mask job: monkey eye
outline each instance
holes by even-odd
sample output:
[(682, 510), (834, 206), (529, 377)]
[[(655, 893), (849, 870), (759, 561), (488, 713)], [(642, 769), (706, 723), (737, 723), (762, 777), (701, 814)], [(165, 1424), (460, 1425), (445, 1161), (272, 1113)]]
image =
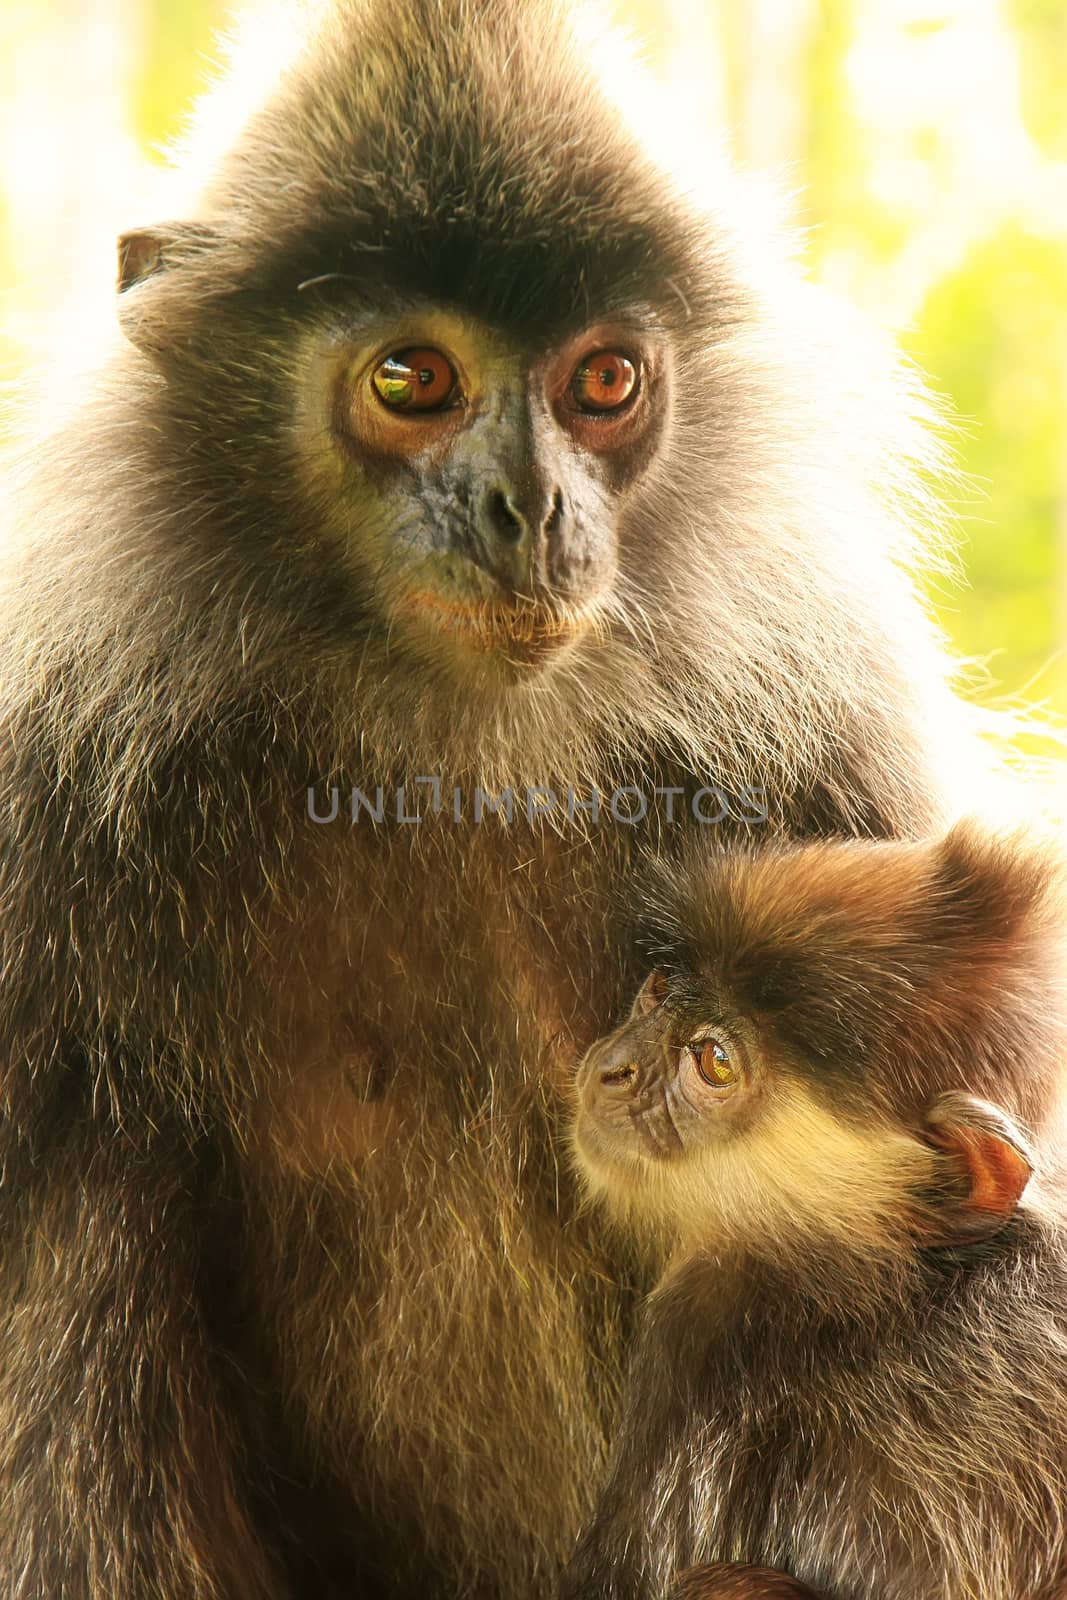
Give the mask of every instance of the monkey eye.
[(588, 413), (608, 413), (622, 409), (636, 392), (638, 381), (638, 368), (625, 356), (617, 351), (599, 350), (584, 358), (575, 369), (570, 382), (570, 393), (578, 409)]
[(442, 352), (431, 348), (414, 348), (389, 354), (373, 371), (372, 382), (379, 399), (391, 409), (402, 411), (431, 412), (443, 409), (452, 398), (457, 385), (457, 373)]
[(707, 1038), (690, 1042), (685, 1048), (692, 1054), (700, 1077), (710, 1086), (720, 1088), (732, 1086), (739, 1081), (739, 1073), (732, 1063), (729, 1052), (717, 1038)]

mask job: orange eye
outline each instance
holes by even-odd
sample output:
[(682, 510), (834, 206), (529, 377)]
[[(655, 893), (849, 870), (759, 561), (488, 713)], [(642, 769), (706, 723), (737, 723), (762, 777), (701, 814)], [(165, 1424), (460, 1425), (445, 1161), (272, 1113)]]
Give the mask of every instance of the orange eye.
[(726, 1049), (717, 1039), (711, 1038), (696, 1042), (692, 1042), (688, 1047), (695, 1059), (699, 1073), (706, 1083), (714, 1087), (728, 1087), (738, 1082), (738, 1075), (730, 1060), (729, 1054)]
[(430, 412), (443, 409), (451, 398), (457, 383), (456, 373), (450, 362), (441, 352), (431, 348), (416, 348), (393, 353), (379, 364), (372, 374), (372, 382), (378, 396), (385, 405), (394, 410)]
[(589, 355), (575, 369), (570, 386), (572, 397), (580, 410), (591, 413), (603, 413), (620, 410), (635, 393), (638, 380), (637, 368), (628, 358), (616, 351), (602, 350)]

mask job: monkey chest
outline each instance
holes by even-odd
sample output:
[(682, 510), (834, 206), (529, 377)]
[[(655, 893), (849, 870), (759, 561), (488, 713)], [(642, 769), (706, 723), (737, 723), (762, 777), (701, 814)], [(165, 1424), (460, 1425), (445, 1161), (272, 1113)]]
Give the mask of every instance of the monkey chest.
[(274, 997), (278, 1068), (255, 1117), (269, 1148), (304, 1171), (367, 1158), (387, 1143), (463, 1132), (486, 1116), (553, 1118), (566, 1109), (577, 1058), (612, 1016), (624, 980), (620, 937), (612, 926), (609, 886), (618, 865), (594, 848), (564, 850), (557, 839), (533, 835), (484, 838), (410, 831), (391, 838), (349, 836), (317, 867), (321, 889), (274, 946)]

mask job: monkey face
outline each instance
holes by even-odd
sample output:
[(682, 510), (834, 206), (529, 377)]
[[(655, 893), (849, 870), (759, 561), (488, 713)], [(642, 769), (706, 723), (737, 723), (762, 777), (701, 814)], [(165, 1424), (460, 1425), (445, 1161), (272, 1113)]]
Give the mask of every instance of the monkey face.
[(669, 1162), (731, 1137), (750, 1121), (764, 1081), (758, 1053), (746, 1045), (737, 1026), (726, 1027), (719, 1019), (695, 1023), (664, 1005), (668, 986), (662, 973), (654, 972), (643, 985), (626, 1024), (594, 1045), (578, 1069), (579, 1111), (575, 1133), (579, 1148), (596, 1158), (629, 1164)]
[(775, 1242), (846, 1233), (874, 1250), (912, 1240), (925, 1246), (964, 1245), (989, 1238), (1010, 1218), (1033, 1173), (1033, 1157), (1024, 1132), (1002, 1109), (965, 1092), (947, 1092), (928, 1103), (916, 1127), (853, 1123), (808, 1093), (803, 1083), (773, 1072), (769, 1053), (745, 1041), (739, 1022), (693, 1022), (691, 1008), (670, 995), (666, 978), (656, 971), (644, 982), (627, 1023), (591, 1047), (579, 1069), (574, 1145), (583, 1175), (624, 1213), (672, 1236), (721, 1245), (730, 1239), (749, 1248), (767, 1231)]
[[(247, 521), (253, 513), (248, 487), (270, 491), (255, 555), (264, 560), (271, 542), (294, 581), (301, 572), (322, 598), (315, 608), (349, 631), (354, 656), (409, 654), (475, 681), (506, 682), (560, 658), (587, 633), (603, 634), (616, 596), (622, 530), (639, 486), (661, 454), (670, 408), (672, 356), (668, 327), (652, 304), (610, 296), (611, 315), (576, 317), (572, 306), (529, 327), (479, 314), (416, 284), (372, 289), (335, 272), (272, 291), (259, 282), (270, 267), (249, 268), (257, 287), (237, 289), (221, 304), (211, 330), (201, 301), (191, 317), (182, 280), (204, 274), (204, 301), (222, 250), (218, 239), (185, 229), (144, 231), (123, 237), (120, 260), (123, 326), (164, 369), (170, 406), (199, 411), (201, 347), (230, 343), (243, 354), (216, 387), (216, 402), (231, 418), (216, 430), (196, 426), (193, 434), (208, 454), (225, 444), (230, 470), (245, 478)], [(254, 347), (260, 372), (253, 398), (245, 352)], [(246, 436), (248, 411), (257, 414), (256, 445)]]
[(616, 575), (619, 517), (628, 491), (656, 453), (666, 402), (665, 345), (636, 319), (593, 325), (549, 348), (530, 348), (473, 319), (415, 307), (339, 339), (311, 369), (313, 436), (331, 439), (333, 524), (385, 633), (423, 656), (476, 670), (545, 664), (595, 624)]

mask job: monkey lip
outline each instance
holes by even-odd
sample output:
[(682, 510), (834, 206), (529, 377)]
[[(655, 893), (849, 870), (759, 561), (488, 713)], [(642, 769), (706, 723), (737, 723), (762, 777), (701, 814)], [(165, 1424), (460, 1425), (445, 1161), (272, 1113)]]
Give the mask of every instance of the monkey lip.
[(470, 647), (484, 652), (505, 651), (510, 655), (532, 660), (571, 641), (581, 634), (588, 624), (588, 617), (576, 608), (552, 609), (542, 603), (517, 600), (458, 601), (424, 590), (409, 594), (403, 603), (406, 610), (437, 629), (454, 635)]

